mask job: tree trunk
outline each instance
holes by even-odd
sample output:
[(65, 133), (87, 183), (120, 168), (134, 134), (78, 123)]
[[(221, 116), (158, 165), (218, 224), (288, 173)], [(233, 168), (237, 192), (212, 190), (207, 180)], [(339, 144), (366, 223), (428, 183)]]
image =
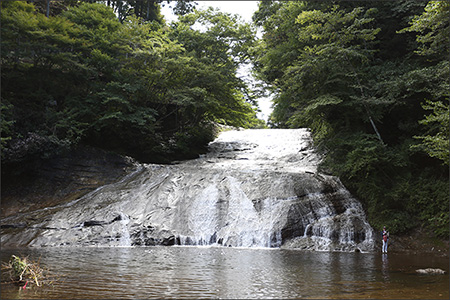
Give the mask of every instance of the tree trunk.
[(46, 7), (46, 17), (49, 18), (50, 4), (50, 0), (47, 0)]
[[(365, 109), (368, 116), (370, 122), (376, 134), (382, 145), (384, 145), (384, 143), (380, 134), (371, 116), (370, 110), (369, 109), (366, 103), (363, 102), (363, 105)], [(362, 98), (365, 99), (367, 99), (366, 98), (363, 87), (359, 78), (358, 74), (348, 58), (347, 58), (346, 54), (344, 57), (352, 69), (354, 74), (361, 93)]]

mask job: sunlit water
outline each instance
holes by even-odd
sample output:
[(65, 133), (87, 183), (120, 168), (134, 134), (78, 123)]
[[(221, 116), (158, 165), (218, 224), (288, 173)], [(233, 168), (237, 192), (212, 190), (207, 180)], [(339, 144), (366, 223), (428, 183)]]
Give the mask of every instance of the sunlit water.
[(14, 285), (2, 284), (1, 299), (27, 299), (31, 298), (58, 299), (89, 299), (112, 298), (117, 299), (184, 298), (346, 298), (445, 299), (449, 298), (449, 275), (429, 276), (417, 275), (414, 270), (427, 267), (440, 268), (448, 271), (448, 259), (426, 256), (400, 254), (307, 252), (292, 250), (213, 247), (115, 247), (109, 248), (48, 248), (16, 250), (1, 250), (1, 262), (7, 261), (12, 254), (28, 255), (30, 259), (36, 260), (40, 258), (41, 265), (51, 270), (60, 279), (51, 286), (35, 287), (23, 290)]

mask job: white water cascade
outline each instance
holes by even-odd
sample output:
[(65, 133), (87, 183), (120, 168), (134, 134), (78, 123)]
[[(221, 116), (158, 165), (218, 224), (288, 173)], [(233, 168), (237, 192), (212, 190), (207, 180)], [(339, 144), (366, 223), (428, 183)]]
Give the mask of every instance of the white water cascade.
[(120, 227), (119, 231), (121, 234), (119, 238), (119, 246), (123, 247), (127, 247), (131, 246), (132, 242), (130, 238), (130, 233), (128, 227), (130, 220), (125, 214), (121, 213), (119, 213), (120, 218), (121, 220), (119, 221)]
[(131, 246), (174, 245), (210, 245), (240, 247), (283, 247), (325, 251), (372, 251), (374, 246), (374, 233), (366, 219), (360, 203), (354, 199), (337, 178), (318, 173), (317, 168), (320, 158), (311, 146), (310, 133), (305, 129), (272, 129), (258, 130), (224, 131), (209, 147), (209, 153), (197, 159), (170, 165), (140, 165), (136, 171), (117, 183), (105, 186), (68, 205), (61, 207), (12, 236), (2, 234), (2, 245), (17, 240), (28, 246)]

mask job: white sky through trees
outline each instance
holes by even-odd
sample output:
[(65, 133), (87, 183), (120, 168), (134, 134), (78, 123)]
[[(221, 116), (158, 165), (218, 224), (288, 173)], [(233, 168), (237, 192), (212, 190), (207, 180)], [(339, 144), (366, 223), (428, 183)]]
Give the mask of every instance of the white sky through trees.
[[(201, 1), (195, 1), (198, 5), (195, 7), (202, 9), (206, 8), (210, 6), (218, 8), (220, 11), (228, 13), (237, 14), (241, 15), (244, 21), (251, 22), (253, 14), (258, 8), (258, 1), (253, 0), (251, 1)], [(270, 98), (258, 98), (259, 109), (262, 111), (258, 115), (258, 117), (266, 121), (271, 113), (272, 111)], [(167, 22), (172, 22), (170, 21), (176, 20), (176, 16), (173, 14), (171, 6), (173, 5), (172, 3), (168, 5), (168, 4), (163, 2), (164, 6), (161, 8), (161, 12), (165, 17)], [(249, 77), (251, 74), (244, 74), (249, 72), (249, 67), (245, 66), (239, 70), (239, 76)], [(249, 80), (253, 81), (252, 79)]]

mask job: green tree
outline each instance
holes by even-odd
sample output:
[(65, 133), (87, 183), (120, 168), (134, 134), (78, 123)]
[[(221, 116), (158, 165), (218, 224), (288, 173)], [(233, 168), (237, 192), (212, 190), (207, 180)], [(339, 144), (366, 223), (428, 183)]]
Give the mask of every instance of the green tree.
[(354, 130), (354, 126), (367, 121), (354, 116), (366, 116), (366, 120), (371, 124), (374, 133), (381, 141), (381, 136), (376, 127), (377, 107), (383, 104), (372, 100), (368, 90), (364, 72), (373, 52), (370, 45), (380, 30), (371, 26), (373, 10), (368, 10), (358, 7), (348, 11), (342, 10), (337, 5), (320, 10), (312, 9), (304, 3), (290, 2), (281, 6), (276, 15), (268, 19), (264, 43), (258, 51), (265, 54), (259, 56), (255, 64), (263, 66), (259, 69), (260, 78), (273, 84), (278, 92), (275, 102), (274, 117), (281, 126), (289, 126), (293, 127), (306, 126), (311, 128), (316, 136), (325, 140), (334, 134), (332, 128), (340, 128), (346, 130)]
[(414, 137), (423, 141), (421, 144), (412, 147), (422, 149), (431, 156), (442, 160), (444, 164), (449, 164), (449, 94), (450, 86), (448, 80), (450, 73), (450, 64), (448, 60), (448, 56), (450, 52), (450, 22), (448, 17), (450, 13), (450, 3), (447, 1), (430, 1), (425, 8), (422, 14), (414, 17), (410, 24), (412, 25), (400, 31), (400, 33), (411, 32), (418, 32), (416, 39), (419, 45), (416, 51), (419, 55), (427, 57), (434, 64), (421, 69), (414, 70), (411, 73), (421, 77), (426, 82), (431, 83), (435, 83), (428, 91), (429, 99), (422, 105), (425, 110), (432, 110), (432, 114), (425, 116), (425, 119), (418, 121), (422, 124), (427, 126), (427, 134)]
[[(73, 25), (60, 16), (47, 18), (42, 14), (36, 12), (34, 6), (23, 2), (15, 1), (13, 2), (2, 2), (2, 12), (1, 16), (2, 28), (2, 102), (8, 103), (11, 113), (7, 115), (9, 124), (14, 124), (10, 129), (12, 139), (4, 148), (4, 154), (8, 157), (9, 151), (22, 145), (22, 149), (27, 149), (26, 145), (18, 141), (22, 139), (26, 140), (30, 134), (37, 136), (52, 148), (64, 147), (76, 140), (81, 136), (84, 129), (84, 125), (68, 116), (64, 121), (57, 117), (60, 111), (64, 111), (66, 99), (76, 97), (77, 93), (72, 87), (73, 81), (86, 75), (86, 68), (78, 62), (76, 50), (79, 44), (73, 37), (78, 34), (77, 30)], [(42, 152), (38, 148), (35, 152)], [(11, 155), (16, 156), (12, 150)]]
[(449, 164), (449, 106), (439, 101), (428, 101), (423, 107), (427, 110), (433, 110), (432, 114), (426, 116), (425, 119), (420, 121), (421, 124), (428, 125), (431, 131), (436, 131), (437, 133), (433, 135), (419, 136), (415, 137), (422, 140), (421, 144), (415, 147), (423, 148), (431, 157), (435, 157), (443, 161), (444, 164)]
[(110, 0), (106, 1), (98, 1), (103, 3), (112, 8), (117, 15), (120, 22), (123, 23), (129, 16), (134, 16), (144, 21), (156, 21), (163, 24), (163, 17), (161, 13), (161, 6), (168, 5), (172, 8), (174, 13), (178, 15), (183, 15), (192, 12), (196, 4), (196, 3), (190, 0), (180, 0), (176, 1), (170, 0)]
[[(230, 21), (211, 19), (212, 28), (223, 30), (220, 41), (214, 41), (214, 32), (202, 33), (187, 26), (184, 31), (170, 28), (156, 21), (143, 22), (141, 18), (130, 16), (121, 24), (112, 8), (102, 3), (77, 3), (58, 14), (47, 17), (32, 5), (24, 2), (2, 2), (2, 123), (2, 163), (50, 156), (59, 151), (81, 144), (87, 144), (122, 153), (146, 162), (163, 162), (195, 156), (204, 150), (215, 134), (214, 122), (246, 127), (260, 125), (250, 101), (244, 97), (247, 87), (235, 74), (240, 55), (245, 52), (246, 39), (254, 36)], [(195, 56), (192, 46), (200, 52)], [(248, 34), (239, 39), (241, 33)]]
[[(203, 11), (199, 11), (180, 17), (180, 21), (173, 25), (173, 31), (170, 36), (182, 44), (189, 58), (189, 66), (183, 68), (186, 73), (183, 77), (184, 81), (178, 83), (184, 86), (182, 94), (173, 95), (182, 102), (200, 99), (192, 110), (194, 120), (202, 116), (211, 121), (223, 123), (234, 126), (248, 127), (256, 124), (256, 113), (251, 104), (252, 100), (244, 96), (250, 94), (244, 81), (237, 76), (237, 69), (240, 63), (248, 59), (248, 49), (254, 41), (255, 32), (249, 25), (238, 21), (237, 16), (218, 12), (210, 8)], [(201, 26), (201, 29), (194, 29), (195, 26)], [(190, 93), (186, 91), (192, 89)]]
[[(386, 224), (395, 232), (405, 232), (421, 223), (442, 235), (447, 232), (442, 214), (448, 211), (448, 200), (442, 192), (448, 183), (448, 171), (440, 165), (438, 160), (428, 157), (416, 149), (427, 149), (430, 154), (448, 159), (448, 94), (448, 57), (447, 10), (448, 2), (439, 1), (433, 2), (404, 0), (400, 1), (358, 1), (324, 2), (314, 1), (286, 2), (268, 1), (261, 3), (253, 18), (255, 23), (263, 28), (263, 37), (253, 49), (252, 58), (258, 78), (264, 81), (275, 94), (274, 109), (271, 120), (276, 127), (311, 127), (316, 146), (326, 154), (320, 170), (339, 176), (343, 182), (362, 202), (374, 227)], [(420, 103), (430, 99), (425, 109), (433, 109), (433, 114), (420, 121), (426, 112)], [(414, 136), (421, 138), (424, 142), (418, 146)], [(421, 189), (430, 191), (432, 185), (436, 192), (417, 192)], [(413, 33), (420, 29), (418, 37)], [(439, 15), (439, 8), (445, 14)], [(420, 15), (425, 8), (424, 16)]]
[(448, 14), (450, 11), (450, 3), (447, 1), (429, 1), (424, 9), (424, 12), (420, 15), (414, 17), (410, 24), (411, 26), (399, 31), (400, 33), (409, 32), (417, 32), (418, 34), (416, 38), (419, 46), (416, 52), (421, 55), (424, 55), (430, 58), (434, 58), (439, 60), (448, 59), (448, 54), (450, 49), (449, 40), (450, 30)]

